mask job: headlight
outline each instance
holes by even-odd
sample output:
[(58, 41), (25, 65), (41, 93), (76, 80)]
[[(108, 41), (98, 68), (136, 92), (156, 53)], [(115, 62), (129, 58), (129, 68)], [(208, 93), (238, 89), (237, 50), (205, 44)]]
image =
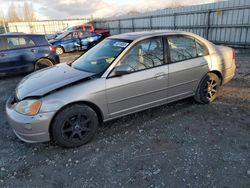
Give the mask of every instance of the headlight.
[(17, 103), (17, 104), (14, 108), (16, 111), (22, 114), (29, 115), (36, 115), (38, 113), (41, 106), (41, 102), (38, 100), (24, 100)]

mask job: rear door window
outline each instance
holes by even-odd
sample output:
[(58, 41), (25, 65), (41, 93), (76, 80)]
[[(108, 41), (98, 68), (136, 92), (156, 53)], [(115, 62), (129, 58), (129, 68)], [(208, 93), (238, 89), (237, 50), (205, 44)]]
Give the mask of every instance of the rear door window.
[(27, 37), (8, 37), (7, 39), (7, 43), (8, 49), (22, 48), (27, 47), (35, 46), (35, 45), (34, 41)]
[(199, 57), (208, 55), (209, 54), (208, 50), (206, 46), (200, 42), (196, 40), (197, 54)]
[(170, 56), (171, 62), (176, 62), (183, 61), (189, 59), (191, 59), (197, 57), (197, 53), (195, 40), (193, 38), (186, 36), (168, 36), (168, 41)]
[(7, 43), (7, 39), (4, 37), (0, 37), (0, 51), (8, 49)]

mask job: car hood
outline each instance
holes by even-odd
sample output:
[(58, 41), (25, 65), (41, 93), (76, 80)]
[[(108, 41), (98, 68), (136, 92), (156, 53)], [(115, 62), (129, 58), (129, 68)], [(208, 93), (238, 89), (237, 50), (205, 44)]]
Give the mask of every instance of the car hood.
[(45, 95), (48, 93), (68, 85), (76, 82), (90, 78), (95, 75), (92, 73), (82, 71), (75, 69), (68, 65), (63, 63), (55, 66), (38, 71), (31, 74), (22, 79), (20, 83), (18, 85), (16, 89), (16, 97), (20, 100), (21, 100), (28, 97), (41, 96)]
[(49, 40), (49, 43), (52, 44), (58, 41), (57, 39), (53, 39)]

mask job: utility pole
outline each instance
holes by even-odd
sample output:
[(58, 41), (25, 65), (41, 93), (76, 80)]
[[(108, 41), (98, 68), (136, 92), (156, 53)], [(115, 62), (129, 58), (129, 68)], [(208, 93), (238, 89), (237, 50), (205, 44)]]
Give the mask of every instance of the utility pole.
[(1, 10), (2, 16), (1, 15), (2, 19), (2, 23), (4, 28), (5, 33), (7, 33), (7, 30), (5, 20), (4, 12), (2, 11)]
[(5, 33), (7, 33), (7, 29), (5, 23), (5, 18), (3, 16), (3, 24)]

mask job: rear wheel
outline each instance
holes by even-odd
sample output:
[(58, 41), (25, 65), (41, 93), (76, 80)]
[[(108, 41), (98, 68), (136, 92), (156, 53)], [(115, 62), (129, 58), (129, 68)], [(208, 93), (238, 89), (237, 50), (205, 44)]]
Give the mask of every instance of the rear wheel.
[(93, 137), (96, 131), (98, 123), (98, 119), (97, 115), (93, 109), (88, 106), (84, 105), (80, 105), (76, 104), (78, 105), (73, 105), (64, 109), (56, 116), (54, 121), (52, 125), (51, 132), (53, 140), (59, 145), (63, 147), (77, 147), (82, 145), (90, 141)]
[(219, 89), (221, 84), (221, 80), (216, 74), (212, 73), (208, 73), (201, 81), (198, 88), (197, 89), (195, 96), (195, 100), (200, 103), (209, 103), (214, 101), (217, 97)]
[(56, 47), (56, 54), (59, 55), (63, 54), (64, 53), (64, 49), (63, 48), (59, 46), (60, 47)]
[(38, 70), (52, 66), (53, 66), (53, 62), (49, 59), (44, 58), (40, 59), (36, 62), (35, 66), (35, 70)]

